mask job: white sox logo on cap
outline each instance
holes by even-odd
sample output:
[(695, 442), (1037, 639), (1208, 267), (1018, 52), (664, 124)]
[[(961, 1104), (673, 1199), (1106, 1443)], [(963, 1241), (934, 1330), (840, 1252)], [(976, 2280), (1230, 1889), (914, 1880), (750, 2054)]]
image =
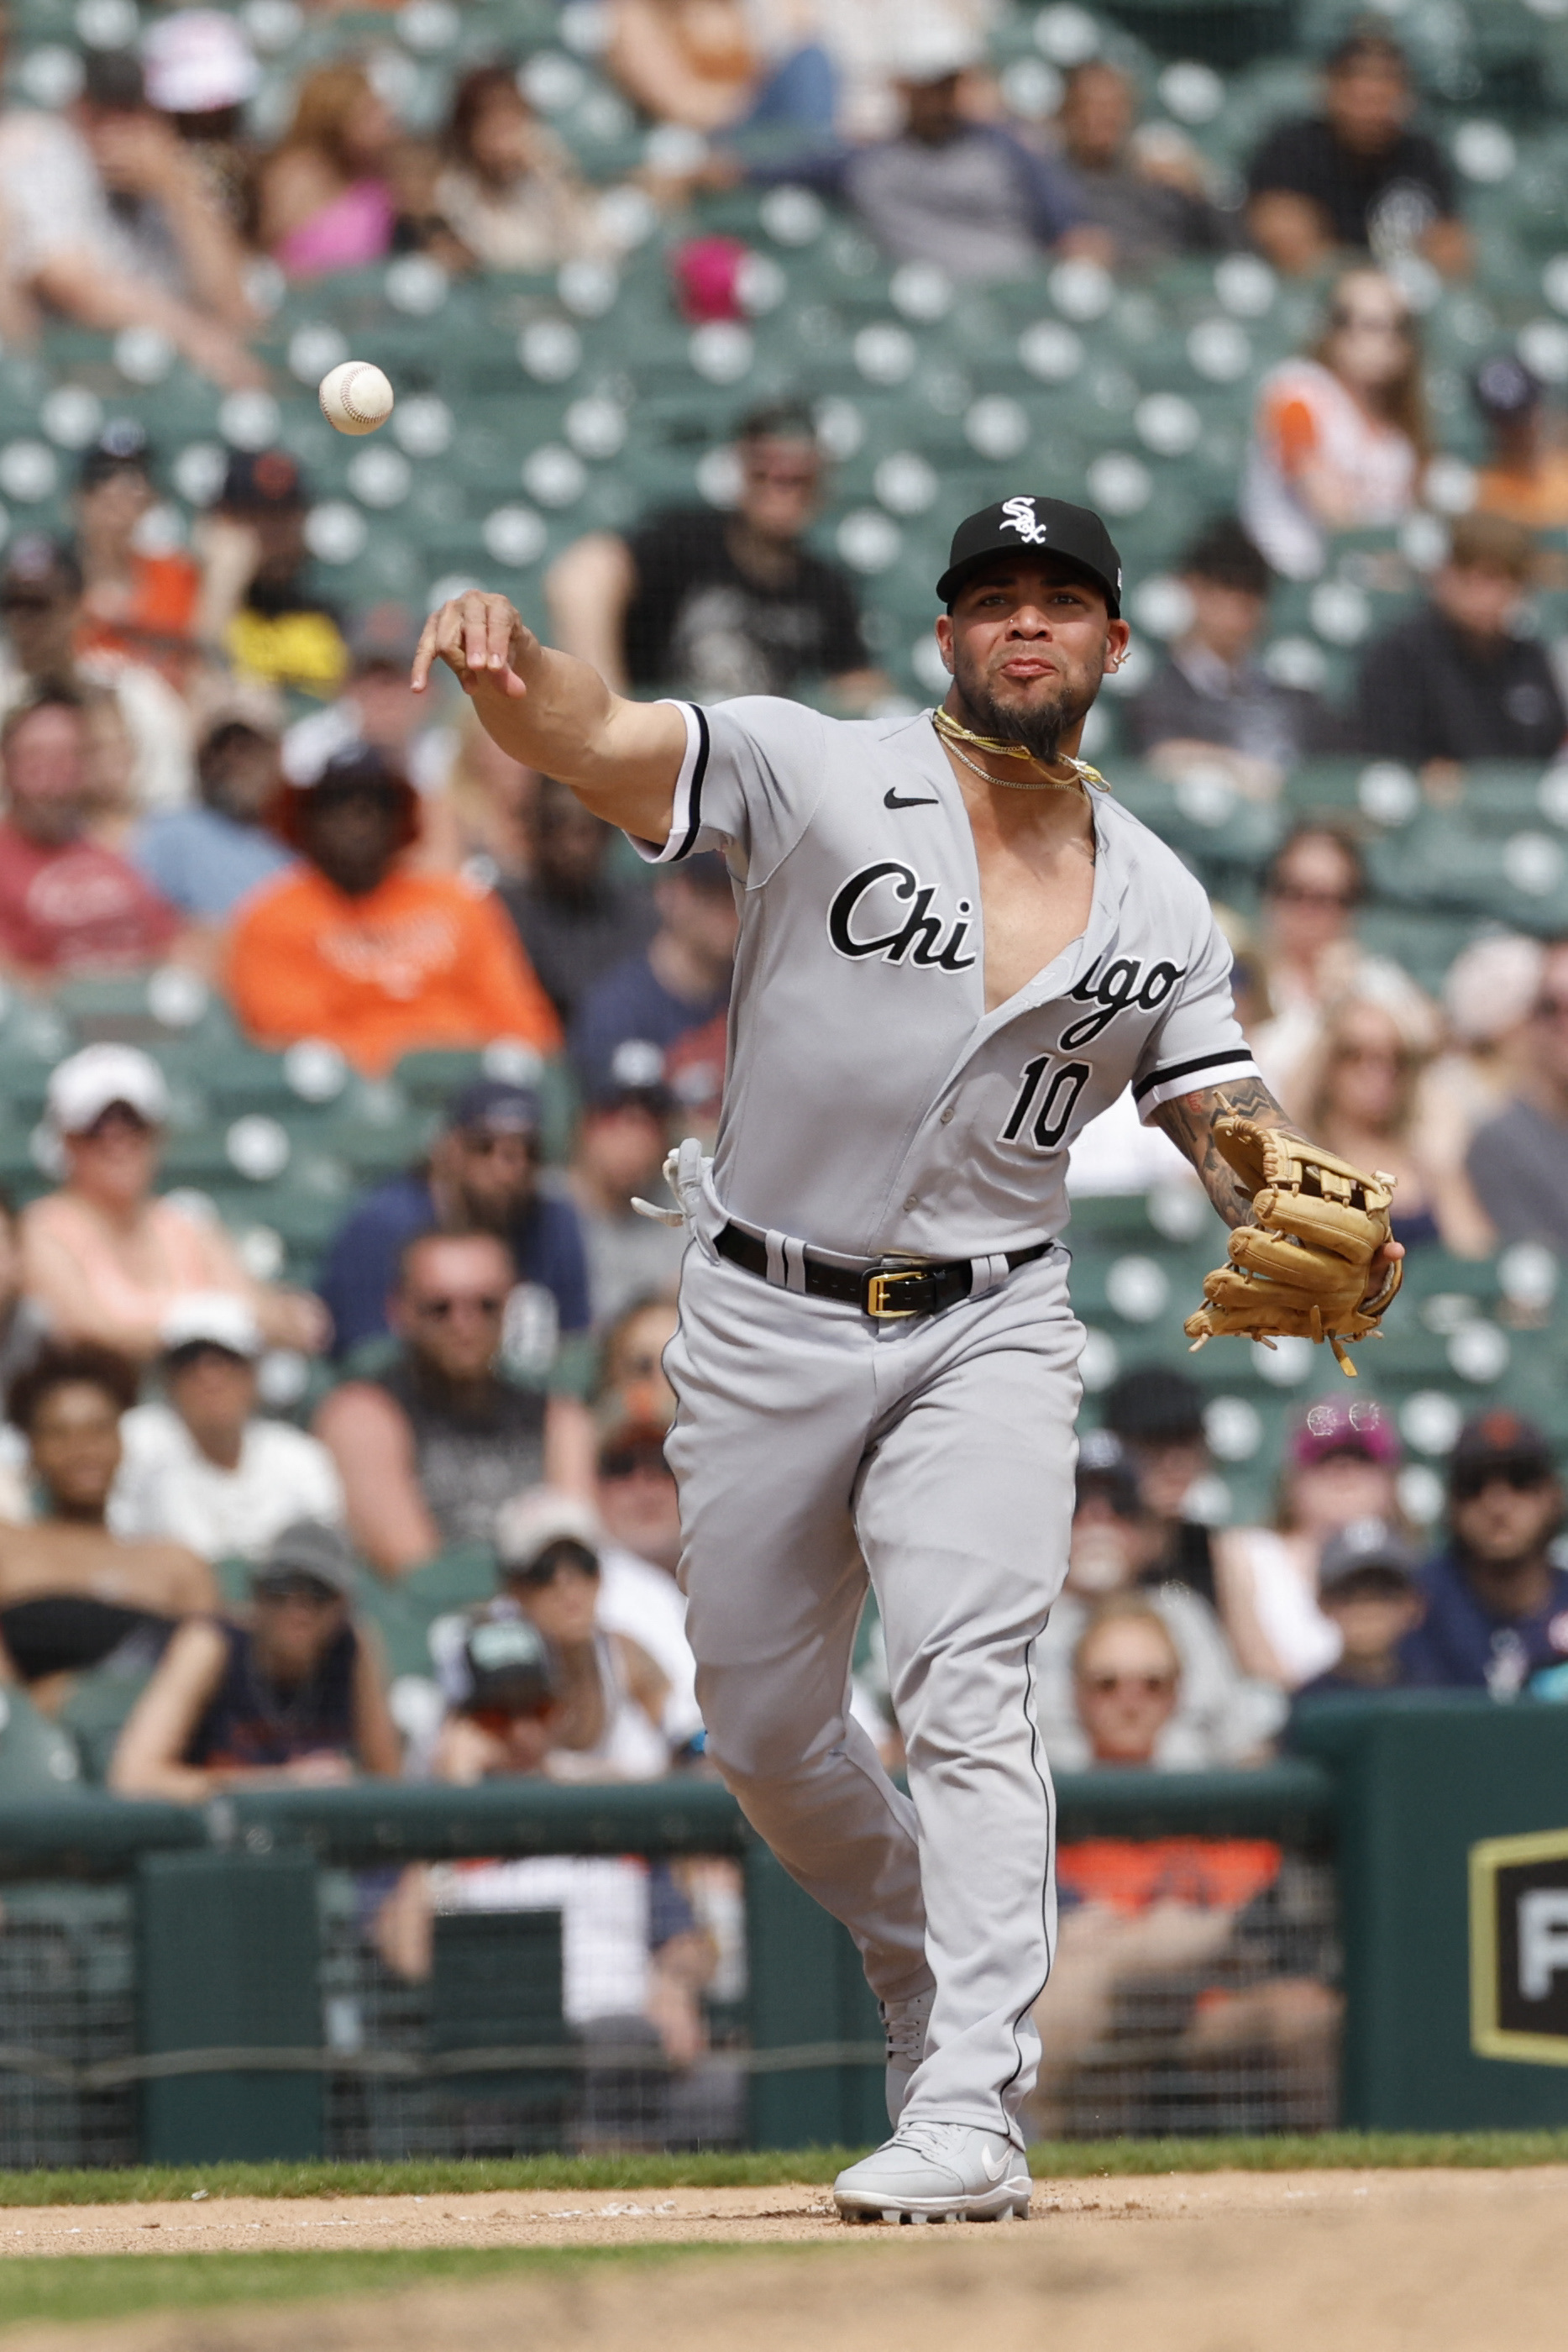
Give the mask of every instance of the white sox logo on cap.
[(1003, 521), (999, 528), (1016, 530), (1025, 544), (1037, 545), (1045, 542), (1050, 535), (1048, 526), (1038, 520), (1033, 497), (1019, 496), (1002, 501)]

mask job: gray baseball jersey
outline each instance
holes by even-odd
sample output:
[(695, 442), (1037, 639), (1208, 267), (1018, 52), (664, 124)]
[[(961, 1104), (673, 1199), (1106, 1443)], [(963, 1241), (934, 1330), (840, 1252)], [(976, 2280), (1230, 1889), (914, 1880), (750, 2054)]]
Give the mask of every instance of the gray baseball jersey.
[(1145, 1119), (1171, 1097), (1254, 1072), (1230, 1004), (1231, 956), (1201, 887), (1175, 855), (1103, 790), (1092, 793), (1098, 863), (1087, 930), (1006, 1004), (986, 1012), (977, 866), (966, 804), (927, 714), (847, 724), (784, 700), (747, 697), (709, 710), (681, 703), (689, 735), (672, 829), (660, 862), (717, 846), (739, 883), (742, 915), (730, 1029), (730, 1063), (713, 1172), (717, 1195), (737, 1220), (844, 1255), (963, 1258), (1051, 1238), (1067, 1223), (1066, 1150), (1080, 1129), (1131, 1085)]
[[(1005, 1252), (1055, 1236), (1066, 1221), (1065, 1150), (1077, 1129), (1132, 1084), (1146, 1116), (1166, 1098), (1252, 1070), (1229, 1003), (1230, 958), (1200, 888), (1175, 857), (1107, 794), (1092, 794), (1097, 864), (1087, 930), (1007, 1004), (985, 1011), (978, 875), (967, 810), (927, 715), (849, 725), (779, 700), (741, 699), (706, 712), (684, 704), (688, 740), (668, 844), (643, 854), (672, 860), (719, 845), (739, 886), (742, 913), (724, 1113), (710, 1175), (694, 1141), (682, 1146), (676, 1181), (688, 1227), (678, 1330), (664, 1360), (679, 1403), (667, 1453), (681, 1489), (684, 1586), (709, 1750), (748, 1817), (796, 1878), (852, 1929), (878, 1997), (894, 2005), (936, 1984), (930, 2025), (905, 2114), (1020, 2136), (1040, 2045), (1031, 2019), (1053, 1948), (1054, 1805), (1035, 1702), (1035, 1648), (1065, 1573), (1071, 1516), (1081, 1343), (1060, 1250), (1008, 1273)], [(904, 1255), (976, 1260), (970, 1296), (939, 1314), (883, 1322), (802, 1289), (803, 1254), (787, 1240), (844, 1257)], [(868, 1580), (878, 1596), (910, 1794), (895, 1790), (847, 1706), (850, 1659)], [(768, 1238), (766, 1281), (718, 1255), (714, 1239), (727, 1214)]]

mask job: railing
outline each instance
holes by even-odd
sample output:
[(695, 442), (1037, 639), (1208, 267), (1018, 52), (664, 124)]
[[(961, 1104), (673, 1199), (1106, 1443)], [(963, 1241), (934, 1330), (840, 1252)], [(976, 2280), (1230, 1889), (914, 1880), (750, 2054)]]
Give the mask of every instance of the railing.
[[(630, 2139), (789, 2145), (870, 2140), (883, 2129), (881, 2032), (850, 1939), (782, 1872), (717, 1782), (678, 1778), (653, 1784), (572, 1787), (520, 1780), (467, 1789), (387, 1783), (234, 1793), (197, 1810), (83, 1793), (46, 1806), (0, 1808), (0, 1879), (8, 1882), (0, 1946), (0, 2160), (57, 2162), (480, 2150)], [(637, 1858), (728, 1882), (745, 1925), (729, 1986), (706, 2005), (711, 2050), (696, 2068), (673, 2063), (638, 2021), (564, 2022), (559, 1935), (538, 1914), (454, 1923), (427, 1979), (401, 1979), (377, 1952), (369, 1922), (407, 1866), (552, 1857)], [(1059, 1786), (1061, 1838), (1267, 1837), (1316, 1858), (1320, 1895), (1332, 1902), (1322, 1849), (1332, 1813), (1332, 1782), (1318, 1766), (1290, 1762), (1256, 1772), (1184, 1776), (1137, 1773), (1065, 1776)], [(1096, 2058), (1096, 2098), (1134, 2073), (1171, 2068), (1134, 2018)], [(1234, 2065), (1211, 2096), (1189, 2084), (1182, 2127), (1233, 2124), (1241, 2095)]]

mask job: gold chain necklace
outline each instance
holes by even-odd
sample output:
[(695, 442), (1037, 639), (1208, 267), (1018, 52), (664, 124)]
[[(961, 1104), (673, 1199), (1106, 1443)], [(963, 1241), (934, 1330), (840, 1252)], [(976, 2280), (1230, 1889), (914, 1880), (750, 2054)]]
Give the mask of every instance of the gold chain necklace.
[(1034, 755), (1019, 746), (984, 737), (965, 728), (940, 706), (933, 713), (933, 725), (943, 743), (968, 769), (986, 782), (1009, 789), (1027, 791), (1076, 790), (1092, 783), (1103, 786), (1103, 780), (1097, 770), (1065, 754), (1062, 761), (1073, 772), (1066, 778), (1027, 779), (993, 776), (961, 747), (966, 741), (999, 757), (1033, 761)]

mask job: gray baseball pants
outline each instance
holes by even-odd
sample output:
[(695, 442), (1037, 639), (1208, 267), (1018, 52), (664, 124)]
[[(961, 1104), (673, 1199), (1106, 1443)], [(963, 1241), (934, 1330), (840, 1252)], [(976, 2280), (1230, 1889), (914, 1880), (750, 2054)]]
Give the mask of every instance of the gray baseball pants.
[[(747, 1816), (793, 1876), (854, 1935), (874, 1994), (894, 2002), (936, 1985), (926, 2056), (912, 2084), (906, 2116), (1009, 2131), (1035, 2079), (1040, 2047), (1030, 2012), (1048, 1977), (1055, 1927), (1053, 1792), (1033, 1707), (1033, 1647), (1065, 1575), (1072, 1505), (1082, 1330), (1068, 1305), (1065, 1254), (1054, 1252), (938, 1316), (876, 1325), (853, 1307), (779, 1288), (715, 1256), (699, 1238), (684, 1259), (678, 1330), (664, 1357), (680, 1410), (666, 1449), (680, 1486), (687, 1621), (710, 1752)], [(848, 1708), (851, 1657), (869, 1579), (884, 1627), (893, 1700), (906, 1748), (910, 1797), (897, 1791)]]

